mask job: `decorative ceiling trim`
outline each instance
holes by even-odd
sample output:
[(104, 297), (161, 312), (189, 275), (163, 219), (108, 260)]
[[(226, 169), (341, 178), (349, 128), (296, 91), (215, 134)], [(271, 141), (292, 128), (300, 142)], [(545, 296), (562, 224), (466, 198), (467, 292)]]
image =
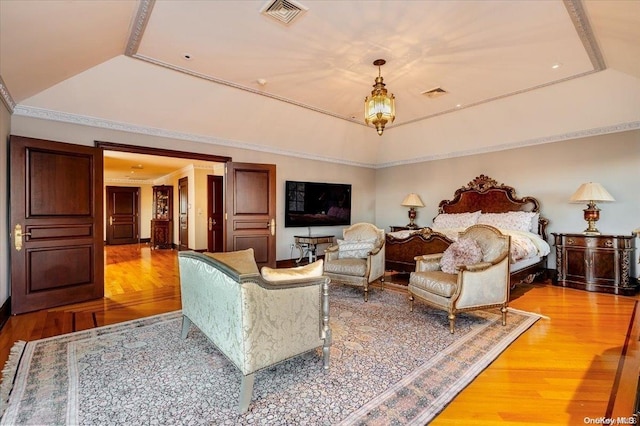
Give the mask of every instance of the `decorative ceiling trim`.
[(236, 148), (269, 153), (279, 155), (358, 167), (378, 169), (417, 163), (488, 153), (580, 138), (596, 136), (640, 129), (640, 121), (635, 121), (608, 126), (525, 140), (521, 141), (509, 142), (504, 144), (470, 150), (457, 151), (446, 154), (420, 157), (408, 160), (374, 164), (358, 162), (292, 151), (284, 150), (253, 144), (179, 132), (112, 121), (96, 118), (24, 106), (17, 106), (14, 111), (15, 115), (48, 120), (125, 132), (161, 137)]
[(155, 0), (140, 0), (140, 1), (136, 15), (133, 20), (129, 38), (126, 46), (125, 55), (128, 56), (132, 56), (136, 54), (142, 39), (142, 36), (147, 25), (153, 8), (155, 4)]
[[(269, 93), (204, 74), (196, 72), (145, 56), (137, 53), (142, 38), (156, 0), (140, 0), (140, 4), (134, 20), (126, 48), (125, 55), (146, 62), (212, 82), (263, 96), (326, 115), (368, 127), (362, 120), (338, 114)], [(602, 53), (597, 43), (581, 0), (563, 0), (566, 9), (594, 69), (586, 72), (532, 87), (501, 95), (459, 107), (420, 117), (401, 123), (397, 123), (388, 126), (387, 130), (436, 117), (509, 97), (582, 77), (606, 69)]]
[(520, 141), (506, 143), (489, 147), (458, 151), (445, 154), (428, 156), (405, 160), (378, 164), (375, 168), (379, 169), (410, 164), (474, 155), (482, 154), (513, 149), (562, 141), (628, 131), (640, 129), (640, 121), (634, 121), (632, 122), (622, 123), (615, 125), (608, 126), (583, 130)]
[(116, 131), (127, 132), (171, 139), (175, 139), (236, 148), (269, 153), (286, 156), (368, 168), (375, 168), (375, 164), (350, 161), (301, 152), (285, 150), (243, 142), (228, 140), (207, 136), (180, 132), (157, 128), (114, 121), (93, 117), (67, 113), (23, 105), (17, 105), (14, 111), (15, 115), (60, 122), (93, 127)]
[(10, 113), (13, 113), (15, 109), (16, 105), (16, 104), (9, 92), (2, 78), (2, 76), (0, 76), (0, 97), (2, 101)]
[(595, 71), (600, 71), (606, 69), (606, 65), (601, 51), (593, 33), (593, 31), (581, 0), (564, 0), (564, 4), (578, 34), (594, 68)]

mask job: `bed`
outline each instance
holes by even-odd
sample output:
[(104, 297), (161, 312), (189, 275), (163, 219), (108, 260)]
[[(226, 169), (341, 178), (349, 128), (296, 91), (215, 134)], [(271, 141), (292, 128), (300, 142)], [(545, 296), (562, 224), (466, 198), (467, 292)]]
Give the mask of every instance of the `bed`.
[(538, 277), (545, 277), (546, 259), (550, 249), (547, 239), (546, 227), (549, 221), (540, 215), (540, 206), (538, 200), (530, 196), (518, 198), (514, 188), (501, 184), (487, 176), (480, 175), (466, 185), (458, 189), (451, 200), (440, 201), (438, 214), (434, 220), (432, 227), (411, 231), (390, 232), (386, 234), (386, 269), (407, 273), (415, 270), (415, 256), (442, 252), (457, 239), (458, 233), (474, 223), (485, 223), (496, 227), (504, 233), (511, 235), (512, 244), (511, 255), (511, 286), (523, 282), (531, 283)]

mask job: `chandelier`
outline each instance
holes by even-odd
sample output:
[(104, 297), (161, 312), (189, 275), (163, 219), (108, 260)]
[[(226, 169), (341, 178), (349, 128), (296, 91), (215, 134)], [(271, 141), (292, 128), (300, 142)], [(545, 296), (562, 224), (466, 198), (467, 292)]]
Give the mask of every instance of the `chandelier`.
[(395, 120), (395, 98), (393, 94), (388, 95), (379, 68), (387, 62), (383, 59), (378, 59), (373, 62), (373, 65), (378, 67), (379, 73), (370, 96), (365, 98), (364, 113), (364, 118), (367, 125), (372, 124), (375, 126), (378, 134), (382, 135), (386, 124)]

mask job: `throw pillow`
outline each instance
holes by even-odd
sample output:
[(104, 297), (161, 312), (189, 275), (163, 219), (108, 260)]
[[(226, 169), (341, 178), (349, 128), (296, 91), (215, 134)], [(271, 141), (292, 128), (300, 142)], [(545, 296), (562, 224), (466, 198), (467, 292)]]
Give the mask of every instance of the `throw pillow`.
[(466, 228), (476, 224), (481, 214), (481, 211), (478, 211), (470, 213), (444, 213), (438, 214), (434, 220), (433, 224), (433, 228)]
[(297, 267), (276, 269), (265, 266), (261, 268), (261, 273), (263, 278), (268, 281), (278, 281), (298, 279), (304, 278), (319, 277), (323, 275), (323, 260), (321, 259), (307, 265)]
[(446, 273), (452, 274), (456, 273), (457, 266), (464, 265), (468, 265), (478, 263), (482, 260), (482, 250), (476, 241), (468, 238), (465, 238), (451, 244), (445, 251), (441, 259), (440, 264), (441, 270)]
[(366, 258), (375, 246), (376, 238), (361, 240), (348, 240), (336, 239), (339, 247), (338, 256), (340, 259), (347, 258)]
[(259, 273), (255, 260), (253, 248), (250, 248), (242, 250), (229, 252), (214, 252), (216, 253), (204, 252), (205, 255), (215, 259), (229, 266), (237, 271), (241, 274), (255, 274)]

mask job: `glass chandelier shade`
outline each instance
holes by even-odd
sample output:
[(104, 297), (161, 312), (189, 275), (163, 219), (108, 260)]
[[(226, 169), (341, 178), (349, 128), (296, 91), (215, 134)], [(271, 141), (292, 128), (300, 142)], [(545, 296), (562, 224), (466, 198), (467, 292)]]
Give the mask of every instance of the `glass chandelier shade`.
[(393, 94), (389, 94), (386, 88), (381, 75), (380, 67), (387, 62), (383, 59), (377, 59), (373, 64), (379, 68), (379, 74), (375, 81), (371, 95), (365, 98), (364, 111), (364, 117), (366, 125), (373, 124), (379, 135), (382, 135), (386, 124), (391, 123), (395, 120), (395, 98)]

